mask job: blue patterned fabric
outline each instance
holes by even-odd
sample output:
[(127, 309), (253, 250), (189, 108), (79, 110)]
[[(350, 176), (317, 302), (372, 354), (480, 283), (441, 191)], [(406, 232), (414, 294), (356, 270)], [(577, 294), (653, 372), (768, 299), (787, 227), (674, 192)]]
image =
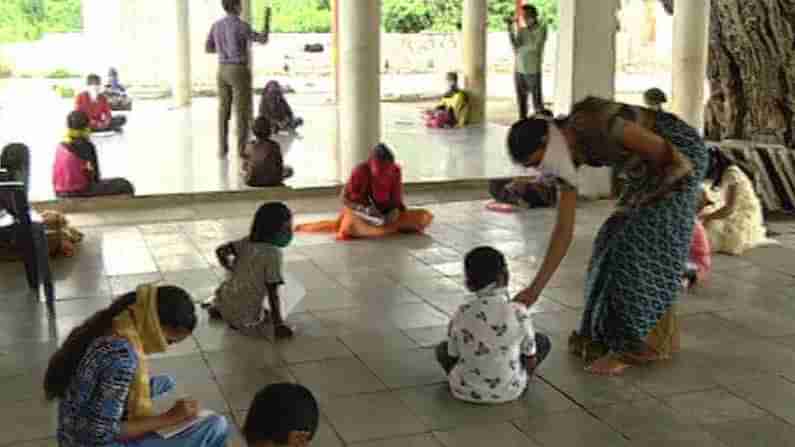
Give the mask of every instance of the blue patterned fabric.
[(101, 337), (94, 341), (87, 350), (71, 383), (66, 392), (66, 397), (59, 403), (58, 426), (58, 442), (60, 447), (89, 447), (109, 445), (117, 439), (121, 431), (121, 424), (124, 418), (128, 393), (138, 365), (138, 359), (132, 346), (126, 339), (115, 337)]
[(705, 176), (708, 163), (708, 153), (703, 141), (696, 130), (671, 114), (661, 112), (656, 115), (655, 132), (677, 148), (693, 163), (694, 173), (686, 179), (680, 190), (657, 202), (637, 208), (620, 209), (621, 204), (630, 203), (633, 196), (654, 192), (658, 185), (646, 175), (630, 176), (617, 212), (606, 221), (595, 240), (585, 287), (586, 305), (579, 334), (605, 345), (615, 352), (636, 352), (643, 348), (643, 341), (660, 319), (676, 301), (681, 290), (681, 279), (686, 267), (701, 183)]

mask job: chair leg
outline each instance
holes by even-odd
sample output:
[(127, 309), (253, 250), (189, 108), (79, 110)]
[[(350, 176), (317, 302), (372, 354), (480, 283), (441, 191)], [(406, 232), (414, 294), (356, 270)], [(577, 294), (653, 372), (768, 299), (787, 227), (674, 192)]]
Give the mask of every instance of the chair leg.
[(37, 277), (39, 284), (44, 286), (45, 299), (48, 304), (53, 304), (55, 297), (55, 293), (49, 261), (49, 250), (45, 227), (39, 224), (34, 224), (33, 229), (33, 235), (37, 269)]

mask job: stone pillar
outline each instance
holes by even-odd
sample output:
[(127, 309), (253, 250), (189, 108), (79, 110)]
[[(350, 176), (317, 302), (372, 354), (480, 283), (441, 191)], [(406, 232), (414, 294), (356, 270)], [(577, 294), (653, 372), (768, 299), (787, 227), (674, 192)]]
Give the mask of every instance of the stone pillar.
[(672, 71), (672, 109), (679, 117), (699, 130), (703, 129), (708, 45), (708, 32), (710, 13), (710, 0), (688, 0), (683, 2), (677, 2), (674, 14), (673, 60)]
[(487, 90), (486, 76), (487, 72), (487, 28), (488, 12), (486, 0), (464, 0), (463, 13), (463, 66), (464, 77), (463, 88), (469, 93), (471, 102), (470, 117), (473, 124), (485, 122)]
[(192, 76), (190, 38), (190, 17), (189, 0), (175, 0), (176, 18), (176, 55), (175, 60), (176, 70), (174, 84), (172, 89), (176, 107), (184, 107), (191, 104), (192, 90)]
[(367, 159), (372, 148), (380, 141), (381, 135), (380, 84), (381, 0), (337, 0), (339, 8), (339, 92), (338, 105), (339, 109), (338, 132), (341, 164), (340, 169), (341, 180), (345, 181), (355, 165)]
[[(560, 25), (558, 35), (558, 53), (556, 83), (556, 113), (569, 113), (572, 105), (588, 96), (597, 96), (612, 100), (615, 94), (616, 34), (618, 27), (617, 12), (620, 5), (619, 0), (559, 0)], [(591, 198), (602, 198), (610, 196), (612, 190), (611, 173), (608, 168), (593, 168), (583, 167), (580, 171), (580, 195)]]

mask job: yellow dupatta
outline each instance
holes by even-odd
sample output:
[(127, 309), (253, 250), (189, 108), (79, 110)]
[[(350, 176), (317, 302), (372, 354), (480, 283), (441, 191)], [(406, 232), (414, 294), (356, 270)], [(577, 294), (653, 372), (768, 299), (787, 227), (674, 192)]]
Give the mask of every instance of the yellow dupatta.
[(67, 129), (65, 137), (64, 142), (68, 144), (72, 144), (75, 140), (82, 139), (89, 140), (92, 133), (89, 127), (85, 129)]
[(132, 345), (138, 357), (138, 366), (135, 377), (129, 391), (127, 406), (128, 419), (136, 419), (153, 415), (153, 404), (151, 399), (150, 380), (148, 365), (146, 355), (164, 352), (167, 346), (167, 342), (162, 331), (157, 310), (157, 286), (149, 283), (138, 287), (136, 291), (136, 303), (114, 319), (113, 326), (114, 335), (127, 339)]

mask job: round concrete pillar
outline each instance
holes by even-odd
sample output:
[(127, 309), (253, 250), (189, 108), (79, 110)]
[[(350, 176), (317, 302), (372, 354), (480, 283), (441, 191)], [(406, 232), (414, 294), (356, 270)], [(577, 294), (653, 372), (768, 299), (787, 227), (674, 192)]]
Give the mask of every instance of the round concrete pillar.
[(689, 0), (681, 2), (677, 2), (674, 13), (673, 63), (672, 70), (672, 111), (685, 121), (699, 130), (703, 129), (703, 119), (705, 100), (705, 89), (708, 47), (708, 32), (710, 13), (710, 0)]
[(191, 104), (192, 90), (192, 72), (190, 42), (190, 17), (189, 0), (175, 0), (176, 16), (176, 36), (175, 79), (173, 87), (174, 102), (177, 107), (184, 107)]
[(462, 29), (463, 33), (463, 54), (464, 88), (470, 96), (471, 106), (470, 116), (473, 124), (485, 122), (487, 90), (487, 26), (488, 12), (486, 0), (464, 0)]
[(339, 71), (338, 128), (340, 159), (340, 180), (345, 181), (353, 168), (359, 163), (367, 159), (372, 148), (381, 140), (380, 82), (380, 52), (381, 32), (380, 28), (381, 0), (337, 0), (339, 18), (338, 36), (339, 52)]

